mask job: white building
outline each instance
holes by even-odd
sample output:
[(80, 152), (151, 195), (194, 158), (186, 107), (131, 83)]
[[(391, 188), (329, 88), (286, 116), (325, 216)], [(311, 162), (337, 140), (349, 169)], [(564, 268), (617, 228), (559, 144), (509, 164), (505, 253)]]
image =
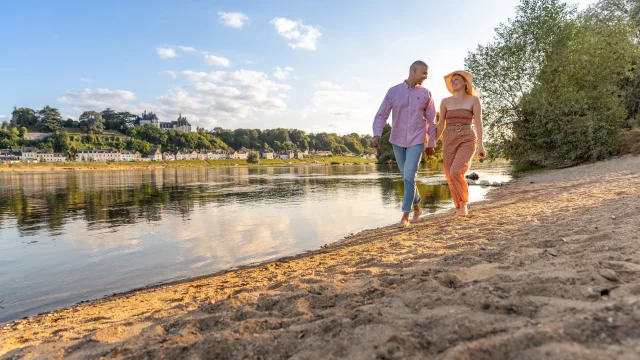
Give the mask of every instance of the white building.
[(161, 151), (157, 148), (153, 148), (149, 153), (147, 156), (151, 161), (160, 161), (162, 160), (162, 156)]
[(34, 148), (23, 148), (22, 150), (21, 148), (21, 153), (20, 157), (23, 162), (27, 162), (36, 161), (38, 160), (38, 149)]
[(318, 156), (332, 156), (332, 152), (330, 151), (312, 151), (312, 154)]
[(199, 160), (207, 160), (208, 158), (208, 156), (207, 151), (201, 150), (197, 152), (197, 155), (196, 159)]
[(141, 156), (140, 152), (136, 151), (128, 150), (126, 150), (121, 153), (121, 160), (124, 161), (130, 161), (128, 162), (135, 161), (140, 161), (141, 157)]
[(169, 152), (165, 152), (163, 153), (162, 154), (162, 160), (167, 161), (172, 161), (176, 160), (176, 157), (174, 153)]
[(94, 162), (117, 161), (121, 161), (122, 159), (120, 152), (116, 150), (112, 149), (79, 149), (76, 153), (76, 162)]
[(264, 151), (261, 153), (261, 157), (264, 159), (274, 159), (275, 155), (273, 152), (268, 151)]

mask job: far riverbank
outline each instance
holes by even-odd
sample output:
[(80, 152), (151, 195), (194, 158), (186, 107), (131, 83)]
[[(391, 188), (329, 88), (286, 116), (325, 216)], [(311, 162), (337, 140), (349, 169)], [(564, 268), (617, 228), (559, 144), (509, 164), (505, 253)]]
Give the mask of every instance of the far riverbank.
[(331, 165), (354, 164), (371, 164), (377, 161), (374, 159), (367, 159), (358, 157), (336, 156), (326, 157), (312, 156), (302, 159), (261, 159), (258, 164), (250, 164), (245, 160), (189, 160), (167, 161), (111, 162), (73, 162), (55, 163), (7, 164), (0, 165), (0, 173), (7, 172), (31, 172), (54, 171), (97, 170), (117, 170), (138, 169), (161, 168), (198, 167), (261, 166), (285, 166), (308, 165)]

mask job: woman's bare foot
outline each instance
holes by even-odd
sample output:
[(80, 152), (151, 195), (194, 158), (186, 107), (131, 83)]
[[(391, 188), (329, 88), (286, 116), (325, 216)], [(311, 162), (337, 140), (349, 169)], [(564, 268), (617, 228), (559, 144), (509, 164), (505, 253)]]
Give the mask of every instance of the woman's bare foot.
[(458, 215), (461, 216), (465, 217), (468, 216), (468, 210), (467, 203), (461, 202), (460, 204), (460, 208), (458, 209), (457, 210)]
[(414, 205), (413, 217), (410, 222), (413, 223), (418, 222), (420, 217), (422, 213), (422, 211), (419, 205)]

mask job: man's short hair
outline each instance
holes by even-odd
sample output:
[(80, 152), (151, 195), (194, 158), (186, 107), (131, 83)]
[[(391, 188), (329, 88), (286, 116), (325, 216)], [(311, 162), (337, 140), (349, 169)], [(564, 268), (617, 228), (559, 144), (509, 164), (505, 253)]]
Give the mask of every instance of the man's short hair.
[(414, 62), (413, 62), (410, 67), (410, 71), (413, 71), (415, 68), (420, 67), (424, 67), (428, 68), (428, 65), (423, 61), (419, 60)]

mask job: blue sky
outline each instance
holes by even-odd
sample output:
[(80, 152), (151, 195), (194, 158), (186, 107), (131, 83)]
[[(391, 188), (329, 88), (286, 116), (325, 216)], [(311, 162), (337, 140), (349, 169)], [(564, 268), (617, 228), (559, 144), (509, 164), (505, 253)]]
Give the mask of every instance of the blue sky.
[[(420, 58), (430, 65), (429, 77), (424, 85), (432, 91), (437, 103), (448, 95), (442, 77), (453, 70), (461, 69), (466, 52), (492, 40), (495, 27), (514, 15), (518, 0), (472, 1), (343, 1), (321, 0), (271, 1), (203, 1), (135, 0), (89, 1), (1, 0), (0, 5), (0, 120), (8, 120), (13, 106), (37, 108), (48, 105), (59, 108), (64, 117), (77, 117), (84, 110), (102, 110), (107, 107), (139, 113), (144, 110), (157, 112), (162, 121), (174, 120), (181, 111), (195, 127), (299, 128), (310, 132), (370, 133), (372, 120), (387, 89), (405, 79), (411, 62)], [(579, 7), (584, 8), (590, 1), (581, 1)]]

